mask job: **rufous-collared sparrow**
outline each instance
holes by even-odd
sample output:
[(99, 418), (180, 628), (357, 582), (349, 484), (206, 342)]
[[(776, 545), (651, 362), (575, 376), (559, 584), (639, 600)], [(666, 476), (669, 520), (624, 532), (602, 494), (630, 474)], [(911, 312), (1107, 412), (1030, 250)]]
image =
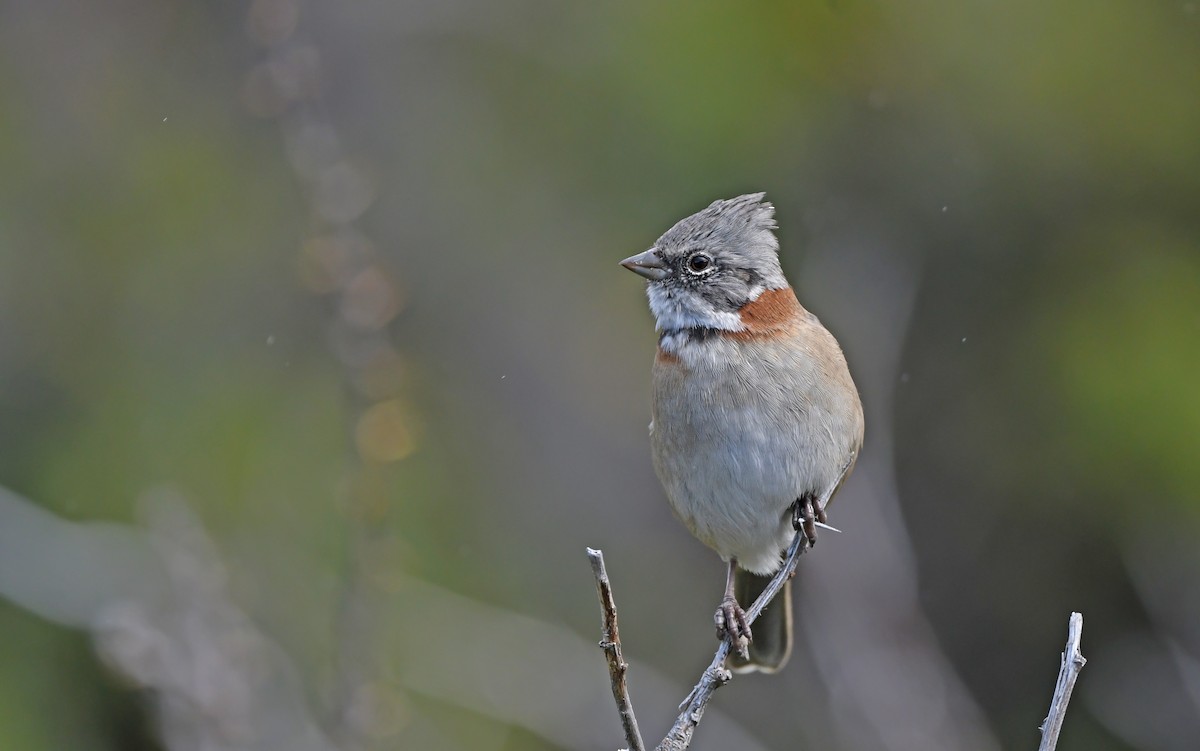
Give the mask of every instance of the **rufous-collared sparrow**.
[(759, 192), (719, 201), (672, 226), (651, 248), (620, 263), (648, 280), (648, 298), (660, 338), (653, 367), (651, 441), (654, 467), (674, 511), (692, 533), (729, 563), (725, 593), (715, 618), (719, 636), (743, 647), (731, 660), (735, 670), (775, 672), (790, 656), (792, 637), (790, 583), (755, 625), (753, 641), (740, 602), (748, 606), (782, 565), (781, 555), (798, 528), (815, 541), (815, 527), (826, 520), (820, 499), (830, 499), (852, 468), (863, 441), (863, 410), (839, 343), (814, 315), (801, 306), (780, 268), (773, 206)]

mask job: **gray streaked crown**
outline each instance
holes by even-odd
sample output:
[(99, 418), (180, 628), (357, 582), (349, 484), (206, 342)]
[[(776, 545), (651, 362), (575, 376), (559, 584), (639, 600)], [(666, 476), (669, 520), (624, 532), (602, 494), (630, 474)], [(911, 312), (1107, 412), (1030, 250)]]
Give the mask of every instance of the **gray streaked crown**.
[[(659, 238), (653, 249), (665, 268), (662, 277), (651, 282), (649, 288), (651, 303), (661, 330), (694, 326), (735, 329), (738, 325), (736, 311), (766, 290), (788, 287), (780, 266), (773, 205), (764, 200), (765, 193), (753, 193), (714, 202), (703, 210), (681, 220)], [(695, 271), (693, 265), (697, 256), (704, 256), (712, 263), (701, 271)]]
[(778, 241), (774, 233), (777, 224), (774, 218), (775, 207), (765, 199), (765, 193), (759, 192), (715, 201), (703, 210), (681, 220), (659, 238), (655, 246), (667, 261), (686, 255), (695, 250), (708, 251), (722, 268), (746, 273), (739, 274), (750, 285), (771, 289), (787, 286), (778, 259)]

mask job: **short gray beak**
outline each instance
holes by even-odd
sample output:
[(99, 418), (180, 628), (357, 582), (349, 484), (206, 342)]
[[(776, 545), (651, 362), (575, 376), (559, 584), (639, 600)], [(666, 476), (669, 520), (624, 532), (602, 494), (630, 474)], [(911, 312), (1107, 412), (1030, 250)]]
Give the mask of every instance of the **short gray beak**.
[(668, 268), (654, 248), (630, 257), (620, 262), (621, 266), (652, 281), (657, 281), (666, 277), (669, 272)]

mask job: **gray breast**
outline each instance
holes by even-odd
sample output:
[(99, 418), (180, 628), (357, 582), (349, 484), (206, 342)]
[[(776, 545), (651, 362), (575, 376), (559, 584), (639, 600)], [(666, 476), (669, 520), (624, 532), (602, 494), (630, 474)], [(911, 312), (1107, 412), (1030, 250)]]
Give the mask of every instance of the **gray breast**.
[(794, 500), (807, 493), (819, 493), (835, 483), (861, 435), (861, 409), (839, 349), (833, 365), (842, 372), (830, 374), (828, 358), (819, 357), (804, 336), (779, 339), (741, 341), (720, 338), (679, 349), (677, 358), (659, 358), (654, 371), (652, 445), (656, 470), (676, 513), (698, 538), (727, 558), (734, 556), (748, 569), (774, 568), (779, 552), (792, 534), (787, 512)]

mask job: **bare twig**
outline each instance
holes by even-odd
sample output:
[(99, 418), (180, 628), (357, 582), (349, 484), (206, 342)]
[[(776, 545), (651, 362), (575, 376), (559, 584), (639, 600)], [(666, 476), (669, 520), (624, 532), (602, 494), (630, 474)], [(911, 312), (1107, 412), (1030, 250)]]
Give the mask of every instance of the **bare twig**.
[(1063, 723), (1067, 707), (1075, 683), (1086, 662), (1080, 651), (1080, 643), (1083, 624), (1083, 619), (1081, 613), (1073, 612), (1070, 617), (1067, 643), (1061, 657), (1060, 669), (1049, 712), (1039, 729), (1042, 735), (1039, 751), (1054, 751)]
[[(689, 746), (693, 734), (713, 693), (731, 679), (731, 674), (724, 666), (731, 646), (729, 640), (723, 640), (698, 683), (681, 705), (682, 711), (661, 743), (656, 747), (655, 751), (682, 751)], [(778, 594), (795, 573), (800, 556), (811, 547), (802, 529), (798, 528), (786, 552), (784, 563), (746, 613), (747, 624), (751, 625)], [(821, 509), (826, 506), (853, 466), (856, 456), (851, 456), (842, 469), (837, 481), (828, 487), (817, 501)]]
[[(731, 673), (724, 667), (730, 648), (729, 640), (723, 640), (717, 650), (711, 663), (705, 670), (699, 682), (684, 701), (682, 710), (675, 722), (655, 751), (682, 751), (689, 746), (694, 732), (713, 693), (731, 679)], [(752, 624), (770, 603), (794, 573), (800, 557), (808, 548), (807, 540), (802, 531), (797, 531), (788, 549), (784, 565), (775, 575), (761, 594), (746, 612), (747, 623)]]
[(644, 751), (644, 745), (638, 726), (629, 694), (626, 678), (628, 666), (623, 657), (618, 628), (617, 614), (610, 583), (605, 567), (602, 550), (586, 549), (594, 574), (603, 617), (601, 647), (607, 659), (612, 689), (630, 751)]
[[(703, 673), (700, 680), (680, 705), (681, 712), (663, 740), (656, 746), (655, 751), (682, 751), (688, 747), (705, 709), (714, 692), (731, 680), (732, 675), (725, 665), (731, 646), (729, 640), (722, 640), (710, 664)], [(621, 657), (619, 641), (616, 636), (616, 615), (601, 552), (588, 548), (588, 555), (591, 560), (605, 617), (605, 637), (601, 644), (608, 658), (614, 698), (617, 702), (631, 747), (641, 750), (642, 742), (638, 732), (624, 677), (627, 666)], [(801, 528), (797, 528), (794, 537), (785, 554), (784, 564), (745, 613), (747, 625), (751, 625), (774, 599), (794, 574), (800, 557), (811, 545)], [(817, 501), (820, 507), (824, 508), (854, 465), (853, 455), (844, 466), (836, 482), (830, 485)]]

